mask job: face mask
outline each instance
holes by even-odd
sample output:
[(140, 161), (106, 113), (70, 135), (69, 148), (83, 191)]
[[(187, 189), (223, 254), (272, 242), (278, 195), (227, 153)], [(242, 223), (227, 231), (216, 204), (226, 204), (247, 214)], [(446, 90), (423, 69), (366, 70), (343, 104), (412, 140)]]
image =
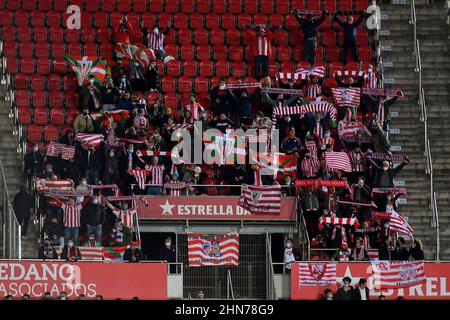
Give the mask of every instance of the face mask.
[(171, 243), (169, 242), (165, 242), (166, 247), (170, 247), (171, 245)]
[(82, 180), (81, 185), (86, 186), (87, 185), (87, 181), (83, 181)]
[(109, 153), (110, 157), (114, 157), (115, 153), (113, 152), (111, 152)]
[(89, 82), (91, 85), (94, 84), (94, 79), (90, 79)]
[(292, 244), (291, 243), (287, 243), (286, 246), (287, 248), (291, 248), (292, 246)]
[(89, 115), (88, 114), (88, 112), (84, 111), (82, 114), (85, 116)]
[(94, 199), (92, 200), (93, 204), (98, 204), (99, 200), (98, 202), (98, 199)]
[(372, 68), (368, 68), (367, 71), (369, 73), (370, 73), (374, 70)]
[(388, 167), (383, 167), (383, 170), (386, 171), (388, 170)]
[(71, 248), (74, 246), (74, 243), (70, 242), (69, 244), (68, 242), (68, 247)]
[(153, 32), (156, 34), (160, 33), (159, 32), (159, 30), (157, 29), (153, 29)]
[(35, 146), (34, 148), (33, 146), (33, 151), (35, 152), (39, 152), (37, 151), (39, 150), (37, 146)]
[(134, 152), (134, 149), (128, 149), (127, 152), (131, 154), (132, 153)]
[(51, 173), (53, 172), (52, 168), (48, 168), (48, 172)]
[(385, 224), (384, 225), (384, 226), (386, 229), (389, 228), (389, 224), (387, 223)]
[(65, 297), (61, 297), (61, 300), (67, 300), (67, 298)]
[(324, 138), (329, 138), (330, 137), (330, 133), (329, 135), (328, 133), (324, 135), (326, 137)]
[(94, 241), (96, 239), (94, 238), (89, 238), (90, 241)]

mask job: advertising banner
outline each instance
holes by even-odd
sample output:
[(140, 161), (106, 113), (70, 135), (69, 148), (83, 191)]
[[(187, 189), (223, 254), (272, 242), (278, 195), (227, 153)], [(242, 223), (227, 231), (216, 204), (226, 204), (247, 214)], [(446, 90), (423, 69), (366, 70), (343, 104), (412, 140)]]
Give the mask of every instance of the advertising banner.
[(144, 299), (167, 300), (167, 263), (115, 263), (93, 262), (78, 262), (74, 263), (54, 261), (10, 261), (2, 260), (0, 264), (0, 295), (4, 296), (8, 294), (18, 297), (29, 294), (31, 298), (41, 298), (45, 292), (50, 292), (55, 298), (64, 290), (68, 295), (69, 299), (75, 299), (81, 294), (85, 295), (87, 299), (92, 299), (97, 295), (101, 295), (106, 299), (130, 299), (135, 296)]
[(281, 211), (279, 215), (264, 215), (252, 214), (247, 210), (239, 206), (239, 197), (232, 196), (228, 197), (213, 196), (203, 197), (172, 197), (168, 196), (164, 197), (144, 196), (143, 198), (149, 203), (148, 207), (143, 203), (139, 202), (137, 207), (139, 219), (176, 220), (245, 220), (249, 221), (253, 220), (262, 221), (296, 221), (296, 200), (294, 197), (282, 198), (281, 203)]
[[(370, 290), (370, 298), (376, 300), (379, 295), (384, 295), (386, 299), (395, 299), (401, 295), (407, 300), (446, 300), (450, 299), (450, 263), (445, 263), (426, 262), (424, 267), (425, 279), (420, 284), (397, 288), (375, 289), (375, 284), (376, 278), (372, 270), (372, 266), (370, 262), (346, 262), (337, 262), (336, 275), (336, 281), (334, 285), (324, 286), (306, 286), (300, 285), (299, 263), (292, 264), (291, 283), (291, 299), (296, 300), (319, 300), (325, 289), (329, 288), (335, 293), (342, 285), (342, 279), (347, 276), (352, 279), (351, 285), (354, 287), (358, 284), (360, 278), (366, 278), (368, 286)], [(323, 268), (315, 268), (314, 263), (319, 265), (322, 263), (308, 262), (315, 278), (320, 278), (324, 276), (320, 274)], [(411, 277), (411, 273), (404, 272), (399, 274), (406, 277)]]

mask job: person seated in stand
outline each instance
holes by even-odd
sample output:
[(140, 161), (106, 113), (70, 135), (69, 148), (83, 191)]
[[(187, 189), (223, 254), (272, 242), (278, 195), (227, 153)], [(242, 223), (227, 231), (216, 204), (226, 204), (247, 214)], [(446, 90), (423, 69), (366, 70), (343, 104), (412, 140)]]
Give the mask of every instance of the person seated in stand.
[(39, 249), (38, 257), (39, 259), (48, 260), (56, 259), (57, 257), (56, 251), (55, 251), (54, 247), (49, 238), (45, 238), (44, 243)]
[(169, 32), (169, 23), (163, 32), (160, 31), (159, 26), (155, 24), (152, 29), (152, 32), (148, 32), (148, 28), (143, 28), (143, 44), (149, 49), (153, 50), (155, 55), (158, 60), (163, 60), (166, 54), (164, 48), (164, 42), (166, 34)]
[(89, 237), (84, 243), (84, 247), (100, 247), (100, 246), (96, 239), (96, 235), (95, 233), (91, 233), (90, 232)]
[(295, 128), (291, 128), (291, 129), (288, 136), (284, 138), (282, 142), (281, 147), (282, 152), (286, 153), (287, 154), (295, 154), (299, 152), (302, 148), (301, 140), (297, 137), (296, 138), (296, 133)]
[(367, 251), (363, 246), (362, 243), (363, 243), (363, 239), (362, 238), (358, 238), (356, 241), (355, 249), (354, 247), (350, 255), (350, 261), (368, 261), (369, 259)]
[(62, 251), (61, 258), (61, 259), (72, 262), (75, 262), (82, 259), (81, 253), (78, 247), (77, 248), (73, 239), (69, 238), (66, 247), (65, 245)]
[(142, 253), (135, 242), (131, 242), (131, 247), (125, 251), (123, 259), (124, 261), (133, 262), (140, 262), (144, 258)]
[(157, 92), (161, 90), (160, 85), (161, 87), (159, 76), (159, 71), (156, 60), (152, 60), (149, 65), (145, 76), (146, 84), (146, 90), (152, 92)]

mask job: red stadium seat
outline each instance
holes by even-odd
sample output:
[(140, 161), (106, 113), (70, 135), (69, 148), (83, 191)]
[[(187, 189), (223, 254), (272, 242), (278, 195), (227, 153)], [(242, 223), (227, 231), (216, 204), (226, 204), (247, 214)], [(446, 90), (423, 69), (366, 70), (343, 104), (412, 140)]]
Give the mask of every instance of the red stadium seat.
[(112, 35), (110, 29), (106, 27), (105, 27), (98, 29), (98, 35), (97, 35), (99, 44), (100, 43), (110, 43), (112, 38)]
[[(66, 116), (67, 124), (70, 125), (72, 124), (74, 120), (80, 113), (77, 108), (68, 108), (66, 112)], [(58, 109), (53, 109), (56, 110)]]
[[(48, 74), (46, 84), (48, 92), (49, 91), (60, 91), (61, 87), (61, 80), (59, 76), (55, 74)], [(37, 89), (40, 90), (44, 90), (42, 89)], [(33, 75), (32, 78), (33, 79)], [(31, 81), (33, 82), (33, 80)], [(35, 90), (34, 88), (33, 90)]]
[(161, 0), (152, 0), (148, 2), (150, 3), (149, 4), (150, 12), (155, 13), (161, 13), (162, 11), (163, 5), (163, 1)]
[(60, 58), (64, 58), (66, 54), (65, 47), (64, 43), (56, 42), (58, 43), (53, 43), (51, 46), (51, 52), (53, 59)]
[(257, 0), (245, 0), (244, 4), (245, 8), (245, 12), (252, 15), (252, 14), (256, 14), (258, 11), (258, 5)]
[(274, 1), (272, 0), (259, 0), (261, 1), (260, 3), (261, 13), (268, 15), (273, 13), (274, 12)]
[(274, 13), (270, 15), (269, 19), (269, 23), (274, 26), (283, 26), (283, 16), (281, 14), (277, 13)]
[(79, 30), (75, 29), (66, 29), (65, 34), (65, 38), (66, 42), (70, 44), (71, 43), (75, 43), (80, 41), (80, 37)]
[(20, 11), (16, 11), (14, 15), (14, 21), (16, 26), (26, 26), (30, 23), (28, 22), (29, 18), (29, 13), (23, 10), (18, 10)]
[(227, 45), (235, 45), (240, 44), (241, 40), (241, 33), (239, 30), (235, 29), (231, 29), (226, 32)]
[(178, 12), (179, 5), (178, 0), (169, 0), (171, 1), (166, 1), (166, 6), (165, 11), (169, 13), (173, 14)]
[(203, 45), (200, 45), (196, 47), (196, 59), (200, 61), (203, 60), (209, 60), (211, 57), (211, 47), (207, 44)]
[(46, 109), (44, 108), (39, 107), (34, 109), (34, 119), (33, 123), (40, 126), (45, 125), (48, 123), (48, 114)]
[(291, 60), (291, 52), (289, 47), (287, 46), (279, 46), (277, 50), (277, 60), (280, 61), (284, 61)]
[[(328, 0), (324, 2), (324, 10), (326, 10), (330, 12), (331, 13), (337, 11), (336, 8), (336, 0)], [(366, 5), (367, 7), (367, 2)]]
[(51, 28), (53, 27), (58, 28), (62, 27), (61, 26), (61, 14), (57, 11), (53, 11), (55, 10), (47, 12), (46, 17), (46, 25)]
[(223, 44), (225, 43), (224, 39), (224, 33), (222, 30), (218, 29), (215, 29), (210, 31), (210, 43), (213, 45), (219, 44)]
[(178, 98), (176, 94), (176, 93), (170, 91), (166, 93), (164, 99), (164, 105), (169, 108), (173, 109), (177, 109), (178, 107)]
[(213, 59), (217, 61), (222, 60), (227, 60), (228, 58), (228, 47), (222, 44), (221, 44), (214, 46), (213, 53)]
[(183, 74), (186, 76), (190, 77), (194, 77), (198, 75), (197, 70), (197, 64), (194, 60), (190, 60), (183, 63)]
[(45, 42), (49, 41), (47, 39), (48, 35), (47, 30), (46, 28), (41, 26), (42, 27), (35, 27), (33, 30), (33, 36), (34, 42)]
[(358, 11), (363, 11), (367, 9), (368, 5), (369, 4), (364, 1), (354, 1), (355, 3), (355, 10)]
[(287, 30), (290, 30), (298, 28), (298, 22), (294, 15), (290, 14), (291, 15), (286, 16), (285, 23), (285, 27), (286, 25)]
[(114, 11), (115, 9), (115, 1), (113, 0), (101, 0), (101, 10), (105, 12), (110, 13)]
[[(181, 56), (181, 60), (185, 61), (188, 60), (193, 60), (194, 58), (194, 47), (190, 44), (184, 44), (186, 45), (182, 45), (180, 49)], [(166, 53), (167, 55), (167, 52)]]
[(206, 17), (206, 28), (210, 30), (217, 29), (219, 28), (219, 17), (217, 13), (214, 12), (209, 14)]
[(225, 14), (221, 16), (221, 25), (222, 29), (228, 30), (229, 29), (234, 29), (236, 26), (236, 20), (234, 15), (230, 13), (225, 13)]
[(366, 61), (370, 61), (372, 56), (372, 51), (370, 47), (366, 46), (365, 47), (361, 47), (359, 50), (359, 55), (361, 60)]
[(63, 110), (59, 108), (55, 108), (50, 110), (50, 123), (55, 126), (60, 126), (64, 125), (65, 116)]
[(11, 12), (7, 10), (2, 10), (0, 7), (0, 26), (5, 26), (12, 25), (13, 23), (13, 16), (12, 12)]
[(274, 40), (277, 46), (282, 45), (287, 45), (288, 43), (288, 33), (284, 30), (279, 30), (275, 32), (274, 33)]
[(119, 11), (125, 14), (130, 12), (131, 8), (131, 1), (129, 0), (119, 0), (121, 1), (117, 1), (117, 7), (118, 11)]
[(59, 136), (57, 128), (53, 125), (49, 124), (44, 127), (44, 138), (45, 142), (57, 141)]
[[(304, 0), (291, 0), (291, 9), (305, 9), (305, 7)], [(327, 1), (329, 0), (325, 0)]]
[(46, 108), (47, 104), (47, 96), (45, 92), (43, 91), (36, 91), (32, 93), (33, 107), (38, 108)]
[(213, 7), (213, 12), (217, 13), (218, 14), (223, 14), (227, 11), (226, 10), (227, 5), (225, 0), (214, 0), (212, 1)]
[(289, 12), (289, 1), (287, 0), (280, 0), (276, 1), (276, 12), (283, 15), (287, 15)]
[(229, 7), (228, 12), (235, 14), (239, 14), (243, 12), (242, 0), (229, 0), (228, 3)]
[(213, 75), (213, 65), (212, 61), (205, 60), (205, 61), (200, 62), (199, 69), (199, 74), (202, 76), (208, 77), (212, 77)]
[(66, 108), (78, 108), (79, 102), (79, 98), (78, 93), (74, 92), (68, 92), (64, 95), (65, 97), (65, 104)]
[(16, 42), (12, 41), (13, 42), (7, 42), (3, 44), (3, 54), (7, 57), (15, 57), (17, 56), (19, 52), (17, 50), (16, 46)]
[(218, 61), (215, 65), (215, 75), (221, 77), (226, 77), (230, 76), (230, 68), (229, 63), (228, 61), (220, 60), (222, 61)]
[(307, 1), (307, 9), (312, 10), (321, 10), (321, 5), (320, 1)]
[(53, 72), (57, 74), (65, 74), (67, 71), (68, 66), (66, 60), (62, 58), (55, 58), (53, 62)]
[(174, 78), (171, 76), (165, 76), (162, 80), (162, 91), (167, 93), (172, 92), (174, 92), (176, 89), (176, 83), (175, 78)]
[(30, 13), (31, 20), (31, 25), (35, 27), (38, 26), (44, 26), (45, 22), (45, 20), (43, 12), (39, 11), (35, 11)]
[(176, 29), (183, 29), (187, 28), (187, 17), (185, 13), (182, 12), (178, 12), (174, 15), (173, 20), (173, 24)]
[(99, 11), (94, 14), (94, 26), (98, 28), (104, 28), (108, 26), (108, 18), (106, 13), (101, 11)]
[(2, 40), (4, 41), (8, 41), (12, 42), (16, 41), (16, 32), (14, 26), (8, 25), (4, 25), (6, 26), (2, 27)]
[[(133, 3), (134, 8), (134, 12), (139, 13), (143, 13), (147, 11), (147, 0), (134, 0)], [(154, 1), (149, 1), (152, 2)]]
[(30, 42), (32, 37), (31, 34), (31, 28), (30, 28), (26, 26), (21, 26), (17, 28), (17, 37), (20, 43), (21, 42)]
[(25, 107), (29, 108), (30, 106), (30, 95), (28, 91), (25, 90), (15, 91), (15, 102), (17, 103), (18, 107)]
[(138, 28), (135, 28), (132, 33), (130, 39), (131, 43), (142, 43), (143, 36), (143, 32)]
[(89, 27), (85, 27), (81, 33), (81, 39), (83, 43), (94, 42), (95, 42), (95, 32), (93, 28)]
[(117, 26), (120, 22), (123, 16), (123, 14), (117, 11), (113, 11), (109, 16), (109, 26), (113, 28)]
[(254, 24), (261, 24), (266, 25), (267, 23), (267, 19), (266, 15), (265, 15), (261, 13), (257, 13), (259, 14), (255, 14), (253, 17)]
[(31, 59), (33, 55), (33, 46), (31, 42), (28, 42), (24, 43), (19, 43), (19, 49), (20, 57), (23, 58), (27, 58)]
[[(28, 89), (29, 85), (29, 80), (27, 75), (20, 73), (19, 73), (14, 76), (14, 86), (15, 90)], [(43, 85), (43, 82), (42, 83)]]
[(208, 32), (206, 29), (200, 28), (202, 29), (196, 29), (194, 33), (194, 43), (198, 45), (203, 45), (208, 44)]
[(190, 30), (186, 28), (187, 29), (182, 29), (178, 31), (177, 37), (178, 41), (178, 44), (182, 45), (185, 44), (191, 44), (191, 41), (192, 35)]
[(195, 10), (195, 1), (193, 0), (181, 0), (181, 11), (185, 13), (190, 14), (194, 12)]
[(60, 28), (51, 28), (49, 32), (49, 36), (50, 42), (54, 42), (52, 43), (59, 42), (59, 43), (63, 42), (64, 36), (63, 30)]
[(233, 76), (238, 77), (243, 77), (247, 75), (246, 70), (245, 63), (241, 61), (234, 61), (232, 65), (232, 72)]
[(230, 60), (233, 61), (242, 61), (243, 53), (242, 46), (238, 45), (231, 45), (229, 51)]
[(146, 12), (141, 16), (143, 25), (145, 28), (152, 29), (156, 22), (156, 18), (154, 14), (150, 12)]
[(42, 131), (40, 127), (34, 124), (32, 124), (28, 126), (27, 131), (27, 137), (28, 141), (33, 142), (41, 142), (42, 138)]
[(198, 93), (208, 92), (209, 91), (208, 84), (208, 80), (206, 77), (202, 76), (199, 76), (195, 78), (194, 88), (195, 86), (195, 92)]
[(8, 73), (13, 75), (19, 72), (19, 64), (18, 60), (14, 57), (9, 57), (7, 61), (7, 69)]
[(54, 108), (62, 108), (63, 102), (63, 100), (62, 95), (60, 91), (50, 91), (49, 94), (48, 101), (49, 99), (49, 106), (51, 109)]
[(59, 12), (66, 12), (68, 6), (67, 1), (68, 0), (58, 0), (53, 2), (53, 9)]
[(68, 74), (70, 75), (65, 75), (63, 79), (63, 87), (65, 92), (71, 91), (75, 91), (77, 88), (77, 81), (74, 75), (72, 74)]
[(179, 57), (179, 47), (178, 45), (173, 43), (169, 43), (164, 47), (167, 56), (172, 56), (176, 59), (180, 58)]
[(210, 1), (211, 0), (197, 0), (197, 10), (198, 12), (203, 14), (207, 14), (210, 12), (211, 12), (212, 7)]
[(19, 123), (23, 125), (27, 125), (31, 124), (31, 114), (30, 109), (26, 107), (24, 109), (23, 107), (18, 109), (18, 119)]
[(183, 76), (179, 78), (178, 84), (178, 88), (179, 92), (186, 93), (192, 92), (192, 81), (190, 77), (188, 76)]
[(111, 43), (102, 43), (99, 47), (99, 53), (101, 57), (108, 59), (112, 59), (114, 51)]
[(192, 29), (196, 29), (203, 28), (204, 24), (203, 15), (197, 12), (195, 12), (191, 14), (189, 18), (189, 27)]
[(326, 59), (329, 63), (331, 61), (335, 61), (339, 60), (340, 56), (339, 57), (339, 52), (338, 48), (334, 47), (328, 47), (326, 50)]
[[(42, 91), (45, 89), (44, 82), (45, 84), (44, 76), (40, 74), (34, 74), (30, 76), (31, 89), (34, 91)], [(47, 82), (47, 87), (49, 84), (49, 79), (47, 79), (46, 84)]]
[(29, 75), (34, 73), (35, 71), (35, 65), (34, 60), (25, 58), (20, 60), (20, 66), (21, 72)]
[(100, 12), (99, 10), (100, 8), (100, 0), (90, 0), (86, 2), (86, 11), (91, 13)]
[(238, 28), (241, 29), (242, 29), (244, 25), (251, 24), (251, 18), (249, 14), (247, 13), (241, 13), (243, 14), (239, 14), (237, 18)]
[(67, 55), (72, 56), (82, 56), (81, 47), (79, 43), (69, 43), (67, 49)]
[[(344, 11), (350, 11), (354, 8), (352, 8), (353, 5), (352, 0), (340, 0), (339, 3), (339, 10)], [(367, 3), (366, 4), (367, 6)]]

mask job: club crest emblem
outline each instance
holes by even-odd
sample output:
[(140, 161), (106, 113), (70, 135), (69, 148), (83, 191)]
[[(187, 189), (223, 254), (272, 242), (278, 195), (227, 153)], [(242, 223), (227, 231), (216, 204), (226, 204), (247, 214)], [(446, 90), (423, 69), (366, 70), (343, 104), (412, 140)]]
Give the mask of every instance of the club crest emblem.
[(204, 253), (209, 256), (212, 257), (221, 257), (220, 246), (218, 242), (216, 241), (212, 241), (214, 242), (208, 242), (204, 244), (202, 248)]
[(313, 264), (311, 265), (310, 266), (310, 270), (312, 277), (316, 280), (321, 280), (325, 273), (325, 265), (321, 264)]

